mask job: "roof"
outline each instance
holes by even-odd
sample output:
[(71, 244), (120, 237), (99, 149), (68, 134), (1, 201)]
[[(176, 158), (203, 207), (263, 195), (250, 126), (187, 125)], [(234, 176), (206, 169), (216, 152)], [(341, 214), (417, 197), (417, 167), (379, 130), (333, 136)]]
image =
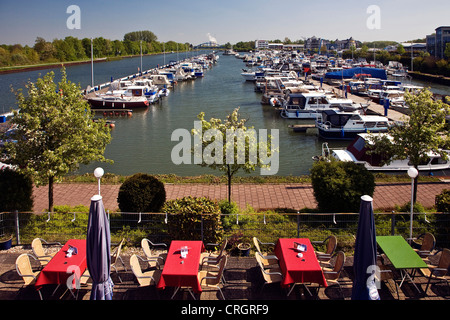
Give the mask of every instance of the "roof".
[(355, 74), (360, 74), (362, 73), (369, 74), (373, 77), (385, 80), (387, 79), (386, 71), (383, 69), (374, 68), (362, 67), (356, 67), (354, 68), (346, 69), (341, 71), (331, 72), (329, 72), (325, 74), (325, 78), (333, 79), (352, 78), (353, 78)]
[(361, 119), (365, 121), (369, 121), (384, 122), (389, 122), (389, 119), (386, 117), (374, 115), (360, 115)]
[(346, 150), (338, 149), (334, 149), (336, 150), (332, 150), (332, 151), (335, 155), (336, 158), (341, 161), (349, 161), (353, 162), (358, 160), (351, 154), (351, 153)]

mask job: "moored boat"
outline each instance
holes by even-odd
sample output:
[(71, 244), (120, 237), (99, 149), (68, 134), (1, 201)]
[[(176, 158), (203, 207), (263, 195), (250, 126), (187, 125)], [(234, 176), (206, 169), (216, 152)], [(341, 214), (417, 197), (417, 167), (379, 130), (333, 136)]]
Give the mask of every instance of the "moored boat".
[(317, 119), (322, 111), (327, 110), (356, 111), (364, 111), (367, 107), (360, 104), (355, 104), (351, 99), (339, 99), (333, 98), (322, 92), (304, 92), (302, 93), (292, 93), (288, 94), (283, 104), (281, 115), (283, 118), (298, 119)]
[(99, 95), (97, 96), (91, 97), (87, 99), (92, 109), (128, 109), (145, 108), (149, 106), (149, 103), (146, 97), (138, 96), (140, 97), (135, 97), (108, 95)]
[(365, 133), (369, 132), (374, 133), (387, 132), (389, 129), (389, 119), (385, 117), (373, 115), (364, 115), (357, 112), (345, 112), (333, 110), (323, 110), (320, 118), (318, 118), (315, 123), (319, 136), (324, 139), (345, 140), (352, 140), (360, 133)]
[[(402, 160), (394, 160), (388, 164), (382, 165), (382, 156), (378, 154), (368, 154), (368, 147), (371, 143), (369, 137), (370, 135), (366, 133), (356, 135), (357, 136), (346, 149), (331, 149), (323, 154), (325, 153), (327, 157), (332, 157), (340, 161), (350, 161), (365, 166), (369, 171), (380, 172), (391, 172), (389, 173), (403, 172), (407, 171), (412, 166), (408, 159)], [(428, 161), (418, 166), (419, 173), (430, 173), (435, 171), (450, 170), (450, 161), (443, 158), (440, 154), (430, 153)], [(449, 158), (450, 154), (450, 150), (443, 150)], [(327, 148), (327, 146), (323, 144), (323, 148)], [(314, 157), (315, 161), (320, 157)], [(378, 133), (382, 135), (387, 133)]]

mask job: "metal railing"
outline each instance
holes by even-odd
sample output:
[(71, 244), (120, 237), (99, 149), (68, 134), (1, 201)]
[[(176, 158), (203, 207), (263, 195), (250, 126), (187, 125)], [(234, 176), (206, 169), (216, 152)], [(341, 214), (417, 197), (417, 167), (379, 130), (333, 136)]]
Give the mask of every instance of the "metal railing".
[[(201, 219), (189, 225), (196, 239), (205, 241), (205, 235), (213, 229), (229, 239), (229, 243), (246, 241), (250, 242), (252, 237), (256, 236), (265, 242), (276, 242), (277, 238), (288, 237), (307, 237), (314, 241), (322, 240), (332, 233), (338, 237), (340, 245), (352, 249), (358, 226), (359, 213), (274, 213), (253, 213), (221, 214), (219, 223), (211, 224), (211, 219), (204, 219), (205, 215), (201, 215)], [(14, 244), (29, 245), (34, 238), (39, 237), (51, 241), (57, 241), (61, 242), (73, 238), (83, 238), (86, 234), (88, 218), (88, 212), (49, 213), (17, 212), (0, 213), (0, 231), (5, 235), (10, 234), (15, 237)], [(172, 239), (173, 230), (170, 230), (171, 219), (177, 219), (176, 215), (161, 213), (137, 213), (107, 212), (109, 218), (112, 240), (118, 242), (124, 237), (127, 241), (128, 245), (139, 246), (142, 238), (148, 238), (155, 241), (169, 243)], [(450, 213), (414, 213), (413, 220), (413, 235), (417, 236), (429, 231), (435, 235), (438, 247), (450, 247)], [(377, 235), (401, 235), (408, 239), (410, 224), (410, 213), (385, 212), (374, 214)]]

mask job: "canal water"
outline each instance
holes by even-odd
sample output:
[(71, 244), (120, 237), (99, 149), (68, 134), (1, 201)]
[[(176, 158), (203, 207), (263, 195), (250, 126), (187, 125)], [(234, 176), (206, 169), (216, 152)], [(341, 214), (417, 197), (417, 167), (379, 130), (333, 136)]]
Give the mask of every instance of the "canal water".
[[(220, 172), (193, 164), (174, 164), (171, 159), (172, 149), (180, 142), (171, 140), (172, 132), (177, 129), (192, 129), (199, 113), (203, 111), (206, 119), (213, 117), (224, 119), (234, 108), (240, 107), (240, 114), (248, 120), (247, 125), (259, 129), (277, 129), (279, 133), (279, 163), (277, 175), (308, 175), (313, 162), (312, 157), (321, 153), (322, 140), (313, 135), (293, 132), (288, 126), (292, 124), (313, 123), (313, 121), (291, 120), (283, 119), (273, 107), (261, 105), (261, 94), (255, 92), (253, 83), (245, 82), (240, 74), (245, 66), (242, 60), (234, 57), (220, 55), (218, 63), (206, 71), (204, 78), (178, 83), (173, 91), (159, 103), (152, 105), (146, 110), (136, 110), (130, 118), (115, 117), (115, 127), (112, 131), (112, 141), (107, 147), (105, 153), (106, 158), (113, 160), (114, 164), (96, 163), (81, 167), (76, 173), (91, 173), (98, 166), (102, 166), (106, 172), (124, 175), (130, 175), (140, 172), (152, 174), (174, 174), (182, 176), (191, 176), (205, 174), (223, 174)], [(26, 72), (0, 75), (0, 111), (7, 112), (14, 106), (15, 100), (10, 91), (10, 85), (16, 89), (22, 88), (27, 80), (35, 81), (39, 74), (43, 75), (51, 70), (55, 71), (55, 79), (60, 80), (60, 69), (49, 69)], [(110, 81), (111, 77), (116, 79), (138, 72), (141, 62), (141, 57), (94, 64), (94, 81), (96, 85)], [(91, 64), (66, 67), (69, 80), (79, 84), (85, 89), (91, 82)], [(191, 55), (184, 53), (174, 53), (165, 55), (147, 56), (142, 57), (143, 71), (174, 60), (183, 59)], [(350, 142), (344, 141), (329, 141), (329, 147), (344, 147)], [(442, 90), (448, 94), (448, 87), (443, 86)], [(261, 174), (258, 168), (253, 174)]]

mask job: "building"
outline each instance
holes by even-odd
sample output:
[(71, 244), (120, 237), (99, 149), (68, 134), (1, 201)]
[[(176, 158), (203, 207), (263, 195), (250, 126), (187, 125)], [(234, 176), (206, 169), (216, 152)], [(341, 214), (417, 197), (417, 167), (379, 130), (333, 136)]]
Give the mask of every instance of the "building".
[(255, 49), (269, 49), (269, 42), (266, 40), (256, 40), (255, 43)]
[(321, 46), (326, 46), (329, 42), (329, 41), (324, 39), (313, 36), (314, 37), (308, 38), (305, 42), (305, 46), (304, 46), (306, 50), (313, 50), (318, 51), (323, 47)]
[(265, 40), (256, 40), (255, 43), (255, 49), (260, 50), (258, 49), (265, 50), (263, 49), (282, 50), (301, 50), (305, 47), (301, 44), (293, 44), (273, 43), (269, 43), (269, 41)]
[(441, 26), (436, 29), (434, 34), (426, 36), (426, 49), (428, 53), (432, 56), (434, 56), (439, 59), (446, 58), (444, 53), (447, 45), (450, 41), (450, 26)]
[(357, 42), (351, 37), (349, 39), (341, 40), (336, 39), (336, 41), (334, 41), (333, 46), (334, 46), (336, 51), (346, 50), (350, 50), (353, 46), (356, 50), (357, 46)]

